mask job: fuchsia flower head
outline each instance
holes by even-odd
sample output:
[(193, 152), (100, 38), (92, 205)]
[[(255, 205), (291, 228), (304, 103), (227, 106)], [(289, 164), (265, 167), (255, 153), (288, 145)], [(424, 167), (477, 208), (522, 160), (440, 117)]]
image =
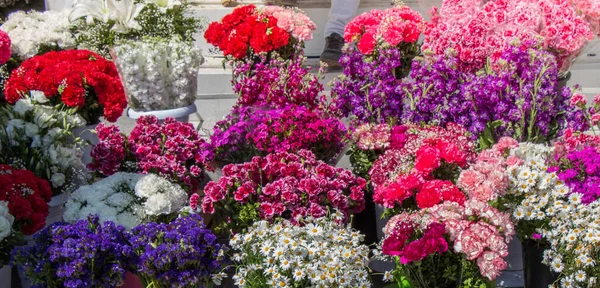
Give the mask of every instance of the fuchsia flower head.
[(11, 40), (7, 33), (1, 30), (0, 31), (0, 65), (6, 63), (11, 57)]

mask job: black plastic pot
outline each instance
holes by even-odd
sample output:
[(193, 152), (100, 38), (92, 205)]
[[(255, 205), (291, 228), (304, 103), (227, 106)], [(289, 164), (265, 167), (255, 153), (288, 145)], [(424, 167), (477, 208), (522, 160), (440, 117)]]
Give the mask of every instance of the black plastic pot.
[(361, 212), (354, 215), (352, 226), (366, 236), (364, 243), (367, 245), (371, 245), (378, 242), (376, 220), (375, 205), (372, 198), (372, 193), (365, 193), (365, 209)]
[(543, 257), (544, 247), (539, 245), (539, 243), (531, 240), (522, 241), (523, 260), (525, 284), (525, 288), (546, 288), (557, 280), (558, 276), (556, 273), (551, 271), (549, 267), (542, 263)]

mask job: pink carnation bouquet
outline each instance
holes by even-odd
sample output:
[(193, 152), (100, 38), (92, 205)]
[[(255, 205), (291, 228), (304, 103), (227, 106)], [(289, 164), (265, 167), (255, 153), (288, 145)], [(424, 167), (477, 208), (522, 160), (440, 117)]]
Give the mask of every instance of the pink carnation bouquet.
[(335, 210), (343, 214), (345, 221), (349, 220), (349, 215), (363, 211), (365, 205), (364, 192), (367, 181), (342, 168), (336, 168), (318, 160), (313, 153), (307, 150), (301, 150), (297, 154), (285, 153), (278, 153), (270, 154), (265, 157), (254, 157), (251, 161), (241, 164), (230, 164), (223, 168), (223, 176), (217, 181), (208, 183), (204, 190), (204, 196), (200, 201), (200, 196), (192, 196), (190, 206), (193, 210), (201, 208), (202, 212), (224, 217), (225, 221), (219, 228), (230, 229), (234, 232), (238, 232), (248, 227), (258, 220), (273, 220), (279, 218), (288, 219), (295, 223), (298, 216), (320, 218)]
[(9, 61), (11, 57), (11, 40), (7, 33), (3, 31), (0, 30), (0, 65), (1, 65)]
[[(387, 274), (399, 281), (408, 281), (415, 287), (480, 287), (495, 279), (507, 265), (503, 258), (508, 255), (508, 244), (516, 231), (510, 219), (510, 214), (499, 211), (488, 203), (506, 194), (508, 183), (505, 154), (518, 143), (511, 138), (503, 138), (491, 149), (476, 154), (472, 142), (464, 128), (451, 123), (447, 128), (437, 127), (416, 127), (393, 129), (389, 148), (379, 158), (371, 170), (371, 180), (375, 188), (374, 201), (388, 209), (385, 214), (393, 216), (386, 227), (386, 233), (381, 250), (384, 257), (393, 257), (396, 263), (396, 270)], [(451, 263), (450, 271), (441, 271), (437, 263)], [(468, 282), (477, 286), (467, 286)]]
[(129, 136), (122, 134), (117, 126), (108, 126), (102, 123), (97, 126), (96, 130), (100, 141), (91, 149), (92, 163), (88, 164), (88, 169), (95, 171), (102, 176), (106, 177), (120, 171), (136, 173), (154, 173), (170, 179), (181, 184), (190, 191), (194, 191), (204, 177), (205, 163), (205, 152), (206, 144), (191, 123), (178, 122), (173, 118), (168, 118), (161, 124), (155, 116), (144, 116), (139, 118), (134, 128)]
[(301, 43), (312, 39), (312, 31), (316, 30), (316, 25), (305, 12), (297, 8), (274, 6), (265, 6), (267, 7), (260, 8), (262, 13), (266, 16), (271, 16), (277, 19), (277, 26), (282, 29), (288, 32)]
[(443, 55), (448, 52), (455, 53), (460, 60), (459, 68), (466, 71), (472, 71), (480, 69), (484, 66), (488, 58), (497, 59), (508, 48), (512, 41), (517, 40), (523, 45), (539, 46), (555, 55), (561, 71), (567, 71), (572, 61), (580, 54), (587, 42), (592, 40), (597, 32), (598, 18), (597, 12), (592, 12), (591, 5), (582, 3), (589, 1), (551, 0), (535, 0), (529, 1), (507, 0), (484, 1), (476, 0), (459, 1), (453, 0), (444, 0), (440, 9), (433, 7), (432, 14), (431, 27), (425, 33), (426, 37), (422, 49), (429, 50), (438, 55)]

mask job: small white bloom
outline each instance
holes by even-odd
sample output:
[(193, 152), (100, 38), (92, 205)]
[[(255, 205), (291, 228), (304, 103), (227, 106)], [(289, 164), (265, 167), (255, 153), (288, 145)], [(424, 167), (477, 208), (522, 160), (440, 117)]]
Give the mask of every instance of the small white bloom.
[(46, 103), (49, 101), (49, 100), (42, 91), (32, 90), (30, 93), (31, 98), (36, 102), (41, 104)]
[(56, 174), (52, 174), (50, 181), (52, 182), (53, 187), (57, 188), (62, 186), (65, 184), (66, 180), (66, 176), (62, 173), (54, 173)]
[(30, 99), (26, 98), (22, 98), (17, 101), (12, 107), (13, 111), (21, 115), (26, 115), (24, 114), (35, 109)]

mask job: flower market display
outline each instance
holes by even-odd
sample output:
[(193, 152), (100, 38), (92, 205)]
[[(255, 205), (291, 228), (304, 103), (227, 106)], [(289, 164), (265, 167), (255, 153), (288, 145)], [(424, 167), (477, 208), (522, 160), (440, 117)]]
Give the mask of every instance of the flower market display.
[(147, 38), (142, 40), (123, 42), (114, 48), (114, 58), (122, 78), (128, 99), (129, 108), (139, 111), (166, 110), (185, 107), (192, 105), (196, 99), (198, 70), (203, 61), (200, 50), (177, 38), (168, 39), (158, 38)]
[(204, 190), (205, 195), (201, 203), (201, 207), (197, 207), (199, 201), (190, 204), (209, 214), (221, 213), (226, 216), (227, 222), (223, 223), (225, 227), (237, 231), (249, 227), (253, 223), (262, 219), (274, 219), (283, 217), (295, 222), (295, 218), (299, 216), (324, 217), (332, 209), (338, 209), (343, 216), (343, 221), (348, 221), (350, 214), (357, 213), (364, 209), (364, 194), (363, 190), (366, 184), (364, 179), (354, 176), (352, 172), (341, 168), (336, 168), (316, 159), (314, 154), (306, 150), (300, 150), (297, 154), (285, 153), (274, 153), (264, 157), (255, 157), (249, 162), (241, 164), (231, 164), (223, 167), (223, 175), (218, 181), (208, 183)]
[[(181, 0), (77, 0), (71, 8), (58, 12), (14, 12), (0, 26), (0, 274), (2, 279), (18, 269), (23, 286), (42, 287), (170, 287), (310, 287), (489, 288), (503, 285), (517, 238), (522, 246), (524, 288), (599, 287), (600, 219), (600, 94), (592, 100), (579, 85), (566, 86), (571, 65), (600, 31), (600, 3), (586, 0), (460, 0), (443, 0), (426, 18), (399, 0), (390, 8), (360, 14), (345, 27), (340, 73), (329, 84), (331, 94), (322, 82), (327, 65), (312, 68), (304, 47), (318, 27), (303, 10), (291, 7), (240, 5), (206, 27), (196, 15), (201, 5)], [(205, 135), (183, 118), (164, 117), (165, 111), (195, 108), (200, 65), (205, 61), (196, 41), (199, 34), (224, 57), (223, 67), (232, 69), (231, 87), (237, 96), (228, 114)], [(144, 113), (132, 127), (118, 120), (126, 109), (130, 119)], [(92, 125), (99, 141), (91, 141), (78, 131)], [(351, 170), (337, 166), (344, 153), (349, 159)], [(382, 270), (381, 260), (391, 265)]]
[(340, 213), (335, 212), (331, 216), (315, 219), (309, 216), (301, 220), (303, 226), (296, 226), (288, 221), (283, 221), (272, 223), (263, 220), (255, 223), (245, 232), (238, 235), (234, 235), (230, 241), (231, 248), (238, 252), (232, 257), (237, 269), (233, 278), (237, 287), (371, 287), (368, 271), (369, 248), (365, 245), (361, 245), (363, 235), (341, 224), (336, 220), (345, 217)]
[(104, 117), (107, 121), (114, 122), (120, 117), (127, 104), (126, 98), (115, 65), (97, 54), (83, 50), (67, 50), (58, 52), (51, 52), (26, 60), (17, 69), (13, 71), (5, 86), (5, 95), (7, 103), (14, 104), (21, 98), (29, 98), (37, 104), (48, 106), (64, 105), (65, 109), (76, 109), (77, 113), (90, 125), (99, 123), (100, 117)]
[(153, 174), (147, 175), (119, 172), (88, 186), (82, 186), (71, 194), (65, 206), (64, 221), (74, 222), (86, 218), (90, 215), (97, 215), (101, 222), (110, 221), (129, 229), (133, 228), (139, 224), (163, 217), (169, 217), (178, 213), (188, 201), (188, 195), (180, 186)]
[(293, 152), (304, 149), (311, 150), (318, 159), (329, 163), (334, 162), (344, 146), (347, 136), (347, 127), (336, 118), (330, 118), (318, 111), (313, 111), (306, 107), (290, 105), (280, 109), (269, 110), (260, 108), (244, 107), (235, 108), (226, 118), (215, 125), (214, 133), (211, 138), (209, 157), (220, 166), (227, 164), (248, 162), (255, 156), (264, 156), (270, 153)]
[(93, 147), (91, 153), (93, 160), (88, 166), (91, 171), (95, 171), (104, 176), (109, 176), (119, 171), (126, 172), (154, 173), (167, 178), (182, 185), (188, 190), (192, 189), (197, 186), (204, 176), (206, 149), (205, 141), (198, 134), (191, 123), (181, 123), (172, 118), (167, 118), (164, 123), (160, 123), (155, 116), (144, 116), (139, 119), (129, 136), (122, 134), (117, 126), (107, 126), (102, 123), (96, 128), (100, 142)]
[(186, 1), (172, 0), (150, 0), (146, 1), (126, 0), (80, 0), (75, 4), (68, 18), (73, 26), (75, 40), (78, 48), (92, 51), (106, 57), (110, 56), (109, 49), (124, 40), (138, 40), (145, 37), (168, 39), (176, 35), (189, 44), (194, 40), (193, 35), (201, 26), (200, 19), (193, 17), (188, 8)]

